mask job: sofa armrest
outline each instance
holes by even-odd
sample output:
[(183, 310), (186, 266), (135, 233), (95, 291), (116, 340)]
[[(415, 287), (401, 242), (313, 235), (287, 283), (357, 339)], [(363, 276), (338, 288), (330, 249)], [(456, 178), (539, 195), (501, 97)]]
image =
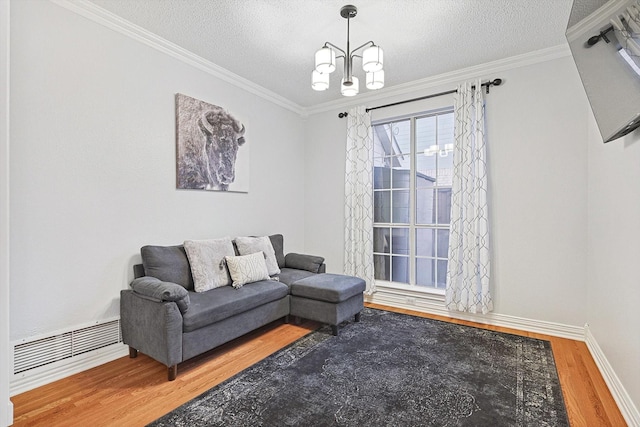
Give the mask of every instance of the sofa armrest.
[(153, 277), (145, 276), (133, 280), (130, 286), (135, 293), (143, 296), (155, 301), (160, 302), (164, 301), (176, 303), (181, 314), (184, 314), (188, 309), (190, 302), (188, 291), (180, 285), (169, 282), (165, 282)]
[(139, 294), (132, 290), (122, 290), (120, 302), (120, 317), (123, 342), (133, 348), (170, 367), (182, 362), (182, 333), (183, 323), (182, 316), (175, 302), (165, 301), (154, 301), (151, 297)]
[(313, 273), (317, 273), (324, 272), (324, 258), (322, 257), (311, 255), (292, 253), (290, 253), (285, 256), (285, 267), (288, 268), (303, 270), (309, 271)]

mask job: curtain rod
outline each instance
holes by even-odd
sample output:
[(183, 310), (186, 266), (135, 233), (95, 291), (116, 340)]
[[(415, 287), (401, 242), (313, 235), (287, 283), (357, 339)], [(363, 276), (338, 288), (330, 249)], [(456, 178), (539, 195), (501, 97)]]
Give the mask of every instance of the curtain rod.
[[(374, 107), (368, 108), (364, 111), (368, 112), (374, 110), (402, 104), (431, 98), (445, 95), (455, 93), (457, 92), (457, 88), (452, 90), (446, 91), (421, 97), (411, 99), (397, 102)], [(480, 85), (486, 88), (486, 93), (488, 94), (491, 86), (500, 86), (503, 82), (501, 78), (496, 78), (496, 79), (485, 82)], [(347, 117), (348, 113), (346, 112), (342, 112), (338, 114), (339, 118)], [(475, 84), (471, 87), (475, 89)]]

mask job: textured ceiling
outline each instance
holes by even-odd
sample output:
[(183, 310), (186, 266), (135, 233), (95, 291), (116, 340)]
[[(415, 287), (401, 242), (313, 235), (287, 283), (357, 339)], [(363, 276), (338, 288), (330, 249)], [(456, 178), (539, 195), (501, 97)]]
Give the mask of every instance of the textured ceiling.
[(572, 7), (568, 24), (568, 27), (571, 27), (606, 3), (608, 0), (575, 0)]
[[(314, 52), (327, 41), (346, 49), (346, 20), (339, 16), (339, 9), (346, 4), (346, 0), (90, 0), (95, 4), (234, 73), (278, 94), (303, 107), (310, 107), (342, 98), (339, 92), (339, 81), (342, 76), (341, 61), (331, 79), (331, 89), (316, 93), (310, 86)], [(351, 46), (355, 47), (372, 39), (384, 49), (386, 88), (440, 74), (565, 43), (564, 36), (573, 0), (368, 0), (356, 3), (358, 14), (351, 22)], [(363, 72), (356, 58), (355, 75), (361, 78), (361, 92), (366, 92)]]

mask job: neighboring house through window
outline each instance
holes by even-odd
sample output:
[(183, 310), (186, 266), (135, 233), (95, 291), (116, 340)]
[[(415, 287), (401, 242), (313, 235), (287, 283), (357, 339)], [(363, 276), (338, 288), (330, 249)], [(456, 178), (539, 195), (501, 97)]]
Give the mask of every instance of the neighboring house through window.
[(454, 117), (452, 108), (448, 108), (394, 120), (373, 122), (374, 160), (374, 260), (376, 281), (418, 286), (427, 289), (444, 289), (446, 280), (449, 234), (452, 178), (452, 160)]

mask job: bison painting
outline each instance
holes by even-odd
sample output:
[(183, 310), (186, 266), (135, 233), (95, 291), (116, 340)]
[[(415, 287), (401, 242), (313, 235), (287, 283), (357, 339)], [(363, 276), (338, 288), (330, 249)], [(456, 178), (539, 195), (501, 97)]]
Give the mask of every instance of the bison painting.
[(245, 161), (237, 165), (239, 150), (245, 146), (245, 126), (223, 108), (180, 94), (176, 94), (177, 169), (177, 189), (194, 189), (248, 192), (248, 169)]

